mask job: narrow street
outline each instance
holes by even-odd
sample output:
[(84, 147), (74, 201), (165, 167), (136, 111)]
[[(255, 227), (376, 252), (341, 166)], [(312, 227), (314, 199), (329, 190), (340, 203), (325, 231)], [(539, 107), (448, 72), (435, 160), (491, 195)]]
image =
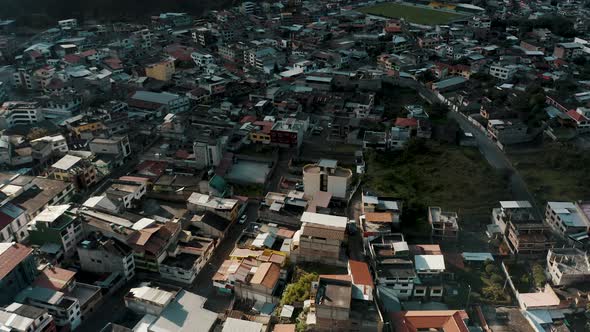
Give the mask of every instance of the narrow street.
[(499, 149), (497, 145), (492, 142), (481, 130), (477, 128), (465, 118), (455, 112), (451, 111), (447, 114), (449, 118), (457, 121), (463, 131), (472, 133), (477, 141), (479, 150), (490, 165), (497, 170), (510, 172), (510, 190), (512, 194), (511, 199), (518, 200), (526, 200), (532, 203), (535, 208), (537, 215), (541, 216), (540, 211), (536, 205), (535, 199), (529, 191), (526, 183), (512, 164), (504, 152)]
[(214, 254), (210, 260), (200, 272), (189, 290), (208, 299), (205, 305), (207, 309), (220, 313), (226, 310), (231, 301), (231, 296), (217, 293), (212, 283), (212, 279), (216, 272), (234, 248), (237, 241), (248, 223), (258, 220), (258, 203), (254, 202), (249, 202), (246, 212), (248, 216), (247, 222), (243, 224), (236, 223), (231, 227), (226, 236), (217, 247)]

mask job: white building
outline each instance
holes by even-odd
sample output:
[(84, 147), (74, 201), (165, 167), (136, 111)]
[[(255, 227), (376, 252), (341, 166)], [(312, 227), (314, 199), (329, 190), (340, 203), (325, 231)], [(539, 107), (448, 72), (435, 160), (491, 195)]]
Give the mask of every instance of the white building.
[(500, 64), (496, 63), (498, 64), (493, 64), (490, 66), (489, 73), (492, 76), (498, 78), (502, 80), (507, 80), (512, 78), (517, 71), (518, 67), (515, 65), (504, 65)]
[(43, 234), (58, 234), (60, 243), (63, 248), (66, 255), (72, 255), (76, 250), (76, 245), (83, 237), (81, 224), (79, 220), (76, 220), (76, 215), (72, 215), (67, 211), (71, 208), (71, 204), (66, 204), (62, 205), (48, 206), (33, 219), (29, 225), (29, 233), (35, 232), (40, 234), (37, 241), (45, 241)]
[(70, 326), (71, 330), (77, 329), (81, 322), (81, 309), (79, 300), (77, 298), (68, 296), (62, 292), (51, 289), (38, 287), (29, 287), (18, 294), (16, 298), (17, 302), (26, 304), (47, 310), (53, 317), (57, 326)]
[(94, 153), (99, 154), (103, 154), (119, 156), (121, 158), (125, 158), (131, 154), (131, 149), (129, 140), (127, 136), (113, 136), (110, 138), (96, 138), (92, 140), (89, 144), (90, 150)]
[(133, 252), (129, 246), (122, 242), (116, 239), (103, 238), (101, 239), (90, 239), (82, 241), (77, 248), (77, 252), (80, 260), (80, 264), (83, 271), (87, 271), (95, 273), (110, 273), (119, 272), (128, 281), (132, 279), (135, 275), (135, 266)]
[(193, 52), (192, 54), (191, 52), (191, 57), (196, 65), (197, 67), (202, 68), (214, 63), (215, 59), (212, 55), (198, 52)]
[(33, 124), (43, 120), (42, 112), (36, 102), (4, 102), (0, 108), (0, 129), (6, 129), (21, 124)]
[(548, 202), (545, 211), (545, 222), (561, 235), (565, 236), (582, 233), (586, 233), (587, 234), (590, 229), (590, 220), (588, 219), (590, 215), (590, 204), (580, 204), (573, 202)]
[(27, 227), (28, 221), (26, 211), (18, 206), (9, 202), (3, 202), (3, 204), (0, 208), (0, 242), (22, 242), (28, 235)]
[(0, 331), (23, 332), (41, 332), (48, 331), (48, 328), (53, 321), (53, 317), (45, 310), (37, 308), (27, 305), (15, 302), (4, 308), (0, 308)]
[(548, 251), (547, 260), (547, 272), (550, 277), (552, 284), (556, 286), (569, 286), (577, 284), (586, 284), (590, 279), (590, 263), (587, 253), (575, 248), (553, 248)]
[(63, 30), (72, 29), (74, 29), (78, 27), (78, 23), (77, 19), (72, 19), (67, 19), (58, 21), (58, 23), (59, 27)]
[(341, 167), (337, 167), (338, 162), (334, 160), (322, 159), (316, 164), (312, 164), (304, 166), (303, 171), (303, 177), (304, 191), (307, 196), (313, 197), (319, 192), (326, 192), (331, 193), (334, 198), (347, 199), (352, 179), (352, 171)]
[(211, 138), (206, 140), (195, 141), (193, 145), (193, 154), (194, 152), (197, 167), (202, 168), (200, 169), (208, 168), (219, 165), (222, 158), (223, 149), (222, 148), (222, 140), (219, 138)]
[(37, 142), (46, 142), (50, 144), (52, 152), (54, 152), (67, 153), (69, 150), (66, 139), (63, 135), (59, 134), (60, 135), (46, 136), (31, 141), (32, 143)]

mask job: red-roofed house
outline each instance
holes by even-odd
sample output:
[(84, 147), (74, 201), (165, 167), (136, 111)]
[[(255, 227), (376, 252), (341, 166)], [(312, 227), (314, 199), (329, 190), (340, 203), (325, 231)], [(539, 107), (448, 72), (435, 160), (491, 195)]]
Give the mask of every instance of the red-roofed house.
[(68, 54), (64, 56), (63, 61), (69, 64), (76, 64), (80, 63), (82, 59), (79, 55), (75, 54)]
[(444, 311), (416, 311), (396, 312), (391, 315), (391, 319), (395, 327), (396, 332), (434, 331), (447, 332), (469, 332), (465, 321), (469, 318), (466, 312), (462, 310), (446, 310)]
[(271, 136), (270, 134), (274, 123), (269, 121), (256, 121), (252, 124), (257, 127), (250, 133), (250, 140), (255, 143), (270, 144), (271, 142)]
[(586, 132), (590, 131), (590, 118), (589, 120), (590, 113), (590, 109), (580, 108), (576, 109), (578, 110), (571, 110), (566, 113), (571, 119), (575, 122), (577, 130), (580, 132)]
[(20, 244), (6, 243), (0, 243), (0, 290), (0, 305), (6, 305), (12, 303), (15, 297), (19, 292), (27, 287), (34, 281), (36, 273), (36, 264), (33, 254), (33, 250), (29, 247)]
[(351, 277), (353, 286), (352, 289), (352, 298), (360, 300), (373, 301), (373, 297), (374, 283), (368, 267), (367, 263), (360, 261), (348, 260), (348, 270)]
[(249, 122), (253, 122), (257, 120), (256, 116), (252, 115), (247, 115), (240, 119), (240, 124), (243, 124)]
[(397, 118), (395, 122), (395, 126), (401, 128), (417, 128), (418, 126), (418, 120), (415, 118)]
[(67, 293), (72, 291), (75, 286), (75, 272), (52, 266), (46, 266), (41, 272), (35, 281), (34, 286), (51, 289), (53, 290)]
[(104, 60), (103, 59), (103, 63), (107, 68), (108, 69), (114, 73), (118, 73), (123, 71), (123, 65), (121, 60), (117, 58), (108, 58)]
[(152, 180), (156, 180), (162, 175), (164, 174), (167, 166), (167, 163), (163, 161), (144, 161), (137, 166), (136, 169), (137, 174), (141, 175), (146, 176)]

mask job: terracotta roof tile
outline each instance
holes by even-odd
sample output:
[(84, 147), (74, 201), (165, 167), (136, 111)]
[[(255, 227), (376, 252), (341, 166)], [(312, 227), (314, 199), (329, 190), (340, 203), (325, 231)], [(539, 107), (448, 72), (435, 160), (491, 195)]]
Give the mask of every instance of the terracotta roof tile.
[(14, 244), (7, 248), (5, 251), (0, 254), (0, 280), (7, 276), (12, 270), (16, 267), (32, 253), (32, 249), (26, 246), (19, 244)]
[(357, 285), (368, 285), (373, 286), (373, 280), (369, 271), (367, 263), (359, 261), (350, 260), (348, 262), (353, 283)]

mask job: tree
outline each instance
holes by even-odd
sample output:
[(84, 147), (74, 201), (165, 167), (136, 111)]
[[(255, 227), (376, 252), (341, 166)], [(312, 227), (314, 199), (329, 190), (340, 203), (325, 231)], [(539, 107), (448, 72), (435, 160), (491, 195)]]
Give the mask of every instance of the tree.
[(485, 266), (485, 270), (488, 275), (491, 275), (497, 272), (498, 270), (497, 266), (492, 262), (487, 262)]
[(28, 141), (29, 140), (33, 140), (46, 136), (48, 133), (47, 129), (36, 127), (34, 128), (32, 128), (27, 136)]
[(540, 264), (536, 263), (535, 263), (532, 268), (533, 273), (533, 277), (535, 285), (538, 288), (544, 287), (547, 281), (547, 280), (544, 269)]
[(283, 293), (280, 303), (281, 305), (290, 304), (297, 302), (302, 302), (309, 299), (311, 287), (311, 282), (318, 280), (318, 275), (315, 273), (306, 273), (299, 278), (296, 282), (288, 285)]

